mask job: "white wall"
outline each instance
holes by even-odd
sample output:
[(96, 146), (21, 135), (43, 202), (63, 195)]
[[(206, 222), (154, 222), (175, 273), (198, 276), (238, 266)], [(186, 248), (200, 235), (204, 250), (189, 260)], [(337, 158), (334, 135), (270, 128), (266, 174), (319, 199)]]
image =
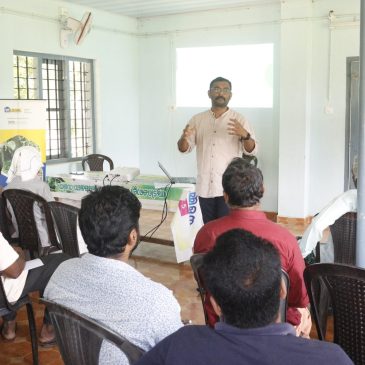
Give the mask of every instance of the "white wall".
[[(329, 33), (328, 22), (313, 22), (313, 31), (312, 72), (311, 102), (312, 106), (311, 115), (310, 150), (310, 213), (316, 213), (332, 198), (342, 192), (344, 188), (345, 152), (346, 84), (346, 58), (359, 55), (360, 36), (359, 27), (346, 26), (346, 23), (351, 23), (353, 18), (352, 14), (360, 14), (360, 1), (350, 1), (332, 0), (314, 3), (313, 16), (319, 16), (325, 14), (332, 8), (337, 16), (337, 21), (344, 25), (336, 27), (332, 30), (332, 38), (331, 61), (328, 60), (329, 42)], [(325, 107), (327, 100), (327, 84), (330, 71), (330, 100), (329, 104), (333, 109), (333, 114), (325, 114)], [(350, 14), (342, 19), (341, 14)]]
[[(116, 165), (135, 166), (139, 164), (139, 154), (138, 65), (138, 41), (136, 35), (137, 21), (131, 18), (116, 16), (92, 9), (94, 20), (92, 29), (81, 46), (75, 46), (71, 41), (69, 47), (65, 49), (61, 48), (59, 42), (59, 8), (63, 7), (67, 9), (70, 16), (80, 20), (85, 10), (91, 9), (55, 1), (29, 0), (5, 1), (1, 0), (0, 5), (0, 29), (1, 39), (0, 62), (0, 98), (12, 98), (13, 92), (12, 65), (12, 58), (14, 50), (88, 58), (95, 60), (95, 87), (97, 140), (96, 151), (112, 156)], [(48, 173), (72, 170), (75, 164), (48, 165)]]
[(255, 130), (260, 144), (259, 159), (264, 175), (266, 188), (262, 208), (269, 211), (278, 211), (279, 216), (294, 217), (304, 217), (314, 214), (331, 199), (343, 191), (345, 145), (346, 57), (357, 56), (359, 45), (359, 27), (342, 27), (332, 31), (330, 102), (334, 112), (330, 116), (324, 112), (327, 101), (328, 44), (329, 32), (327, 15), (333, 9), (339, 21), (344, 22), (359, 16), (359, 1), (323, 0), (319, 1), (293, 0), (279, 4), (241, 9), (216, 11), (147, 19), (139, 21), (140, 41), (140, 63), (141, 77), (140, 81), (141, 167), (143, 171), (158, 173), (156, 160), (162, 160), (174, 175), (195, 173), (195, 156), (180, 155), (176, 149), (176, 141), (189, 118), (199, 110), (191, 108), (174, 109), (174, 59), (176, 47), (210, 46), (267, 42), (273, 42), (275, 51), (274, 88), (274, 109), (239, 109), (241, 113), (247, 116)]
[[(294, 0), (269, 5), (153, 18), (140, 20), (112, 15), (93, 9), (94, 25), (82, 46), (63, 49), (58, 44), (59, 25), (57, 20), (60, 6), (67, 8), (70, 15), (79, 19), (87, 8), (57, 1), (27, 0), (8, 1), (0, 0), (0, 29), (2, 36), (0, 56), (0, 98), (12, 98), (12, 55), (14, 50), (70, 55), (94, 59), (96, 69), (97, 151), (111, 156), (117, 165), (140, 167), (142, 172), (160, 174), (156, 160), (161, 160), (174, 175), (195, 174), (195, 155), (182, 155), (177, 152), (176, 142), (189, 118), (200, 110), (191, 108), (175, 108), (175, 47), (210, 46), (270, 42), (274, 43), (274, 105), (272, 109), (239, 109), (250, 121), (260, 142), (259, 161), (264, 174), (266, 189), (262, 208), (268, 211), (278, 211), (279, 215), (289, 217), (305, 217), (316, 212), (332, 198), (343, 191), (345, 146), (346, 58), (359, 55), (359, 27), (343, 27), (332, 30), (330, 94), (334, 114), (325, 114), (324, 109), (327, 102), (329, 33), (327, 14), (333, 9), (339, 22), (345, 22), (359, 17), (359, 0)], [(51, 171), (58, 172), (75, 168), (66, 164), (49, 167)]]
[[(260, 148), (258, 156), (265, 178), (266, 191), (263, 203), (265, 210), (277, 211), (278, 153), (278, 72), (279, 26), (273, 22), (279, 12), (279, 7), (272, 6), (253, 9), (243, 9), (239, 11), (225, 10), (186, 15), (161, 17), (139, 21), (139, 31), (144, 35), (140, 37), (140, 68), (141, 72), (140, 83), (140, 126), (141, 136), (140, 140), (141, 170), (150, 173), (160, 173), (156, 163), (159, 159), (173, 175), (195, 175), (196, 171), (195, 152), (189, 155), (182, 154), (177, 151), (176, 143), (183, 129), (193, 114), (205, 110), (197, 108), (175, 108), (175, 48), (188, 47), (217, 46), (256, 43), (274, 43), (275, 55), (275, 62), (274, 78), (276, 87), (275, 92), (274, 109), (236, 109), (247, 117), (256, 134), (260, 144)], [(243, 22), (254, 23), (247, 27), (240, 27)], [(209, 85), (201, 91), (202, 95), (206, 95)], [(210, 102), (207, 96), (207, 105), (206, 109), (210, 107)], [(191, 80), (191, 87), (194, 88), (194, 80)], [(223, 75), (213, 75), (212, 79), (217, 76), (228, 77)], [(233, 94), (235, 87), (234, 80), (231, 80), (233, 84)]]

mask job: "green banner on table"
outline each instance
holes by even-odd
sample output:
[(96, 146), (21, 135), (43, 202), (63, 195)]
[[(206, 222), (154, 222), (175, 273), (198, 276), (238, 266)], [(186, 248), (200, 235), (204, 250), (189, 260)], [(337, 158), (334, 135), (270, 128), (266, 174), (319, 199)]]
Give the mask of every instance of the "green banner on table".
[[(160, 187), (156, 187), (156, 185), (152, 184), (119, 183), (117, 185), (123, 186), (129, 190), (140, 199), (149, 200), (155, 200), (164, 201), (166, 198), (171, 201), (179, 201), (183, 188), (177, 187), (168, 187), (168, 185)], [(92, 182), (88, 180), (82, 181), (83, 180), (76, 181), (69, 178), (61, 177), (47, 177), (47, 181), (52, 192), (73, 193), (94, 191), (98, 187), (103, 186), (99, 184), (92, 184)]]

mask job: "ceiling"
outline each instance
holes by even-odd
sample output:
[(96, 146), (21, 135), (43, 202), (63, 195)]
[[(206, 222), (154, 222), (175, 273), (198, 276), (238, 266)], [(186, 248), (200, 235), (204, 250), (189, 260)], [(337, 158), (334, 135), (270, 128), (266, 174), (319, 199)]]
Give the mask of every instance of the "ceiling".
[(254, 6), (275, 3), (280, 3), (280, 0), (65, 0), (71, 3), (82, 5), (88, 8), (93, 8), (117, 14), (138, 18), (151, 17), (192, 12), (214, 10), (218, 9), (239, 7), (246, 6)]

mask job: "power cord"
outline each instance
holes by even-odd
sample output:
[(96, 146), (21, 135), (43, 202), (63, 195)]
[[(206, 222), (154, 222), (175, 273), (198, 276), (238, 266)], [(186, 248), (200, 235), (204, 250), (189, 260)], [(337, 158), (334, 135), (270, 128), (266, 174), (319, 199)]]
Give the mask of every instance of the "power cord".
[(165, 195), (163, 207), (160, 221), (156, 226), (151, 229), (141, 237), (141, 241), (142, 241), (146, 238), (148, 238), (150, 239), (158, 229), (164, 222), (166, 220), (168, 211), (167, 200), (170, 190), (172, 186), (172, 184), (171, 182), (165, 186), (164, 189)]
[(103, 186), (105, 186), (105, 181), (107, 177), (108, 179), (108, 174), (106, 174), (103, 179)]
[(118, 174), (114, 175), (114, 176), (110, 181), (110, 187), (112, 184), (113, 180), (117, 178), (117, 177), (121, 177), (119, 176), (121, 175)]

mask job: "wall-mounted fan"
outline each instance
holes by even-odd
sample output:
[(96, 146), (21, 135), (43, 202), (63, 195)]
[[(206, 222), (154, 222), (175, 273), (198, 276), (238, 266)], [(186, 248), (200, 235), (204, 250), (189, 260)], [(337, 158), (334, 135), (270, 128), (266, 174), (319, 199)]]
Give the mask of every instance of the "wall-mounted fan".
[(91, 12), (86, 12), (83, 16), (82, 20), (80, 21), (71, 17), (62, 16), (61, 19), (60, 42), (62, 48), (68, 47), (69, 37), (72, 35), (74, 39), (74, 43), (77, 45), (81, 44), (86, 36), (89, 32), (91, 28), (92, 20), (92, 16)]

